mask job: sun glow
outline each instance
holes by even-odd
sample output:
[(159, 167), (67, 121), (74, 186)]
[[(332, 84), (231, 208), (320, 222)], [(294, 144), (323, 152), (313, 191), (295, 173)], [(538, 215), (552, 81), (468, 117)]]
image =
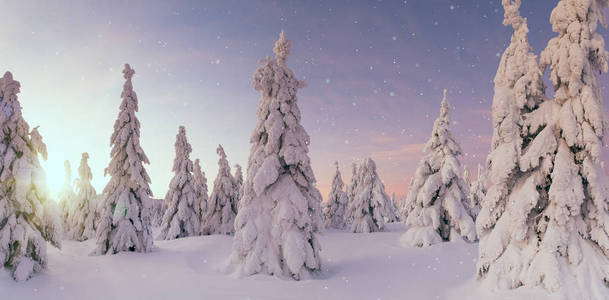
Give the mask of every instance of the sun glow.
[[(56, 201), (59, 201), (58, 197), (65, 182), (65, 177), (66, 175), (64, 163), (68, 155), (71, 168), (71, 177), (70, 181), (74, 187), (74, 181), (78, 176), (78, 167), (80, 163), (81, 153), (78, 153), (75, 149), (59, 151), (52, 146), (54, 145), (46, 141), (48, 150), (48, 159), (46, 162), (39, 157), (41, 165), (45, 172), (46, 178), (46, 184), (49, 192), (49, 196)], [(102, 191), (108, 180), (108, 178), (103, 176), (103, 171), (107, 162), (102, 159), (98, 158), (101, 155), (97, 155), (95, 160), (90, 158), (88, 163), (91, 168), (93, 173), (92, 184), (98, 194)]]
[[(58, 201), (59, 192), (64, 184), (65, 176), (65, 172), (64, 163), (60, 160), (48, 160), (46, 161), (42, 160), (41, 165), (45, 172), (46, 178), (46, 182), (51, 198)], [(72, 181), (74, 177), (72, 173)]]

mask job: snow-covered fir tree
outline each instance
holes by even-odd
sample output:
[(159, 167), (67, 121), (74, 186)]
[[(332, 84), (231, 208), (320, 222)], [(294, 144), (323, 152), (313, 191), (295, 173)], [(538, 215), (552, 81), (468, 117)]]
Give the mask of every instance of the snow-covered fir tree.
[(195, 190), (196, 194), (199, 200), (200, 206), (201, 221), (200, 223), (202, 228), (201, 229), (202, 231), (205, 223), (204, 220), (207, 210), (207, 204), (209, 200), (207, 181), (206, 175), (202, 170), (199, 159), (196, 159), (194, 165), (193, 178), (194, 176)]
[(406, 197), (403, 195), (399, 197), (398, 204), (398, 210), (400, 221), (405, 222), (405, 219), (406, 221), (408, 215), (408, 211)]
[[(508, 288), (541, 286), (550, 291), (559, 291), (570, 299), (601, 299), (607, 291), (605, 286), (609, 279), (607, 267), (609, 250), (609, 214), (607, 207), (609, 193), (608, 180), (600, 165), (599, 156), (608, 125), (597, 75), (607, 71), (609, 54), (604, 48), (604, 39), (595, 31), (603, 16), (601, 9), (609, 4), (607, 0), (561, 0), (552, 12), (550, 20), (553, 30), (559, 35), (550, 41), (541, 55), (541, 68), (537, 67), (537, 61), (527, 41), (527, 23), (518, 13), (520, 2), (504, 0), (505, 25), (512, 25), (514, 32), (511, 43), (504, 53), (495, 80), (495, 96), (493, 102), (493, 146), (488, 162), (491, 185), (483, 203), (477, 222), (477, 228), (481, 238), (477, 268), (479, 277), (494, 286)], [(545, 100), (541, 72), (549, 66), (555, 99)]]
[(75, 181), (75, 187), (76, 191), (75, 195), (73, 208), (70, 214), (68, 224), (67, 237), (74, 240), (83, 241), (95, 237), (96, 227), (96, 223), (98, 219), (97, 213), (97, 192), (91, 184), (92, 177), (92, 173), (88, 163), (89, 156), (87, 152), (83, 153), (78, 171), (79, 176)]
[(42, 155), (46, 160), (46, 148), (39, 133), (36, 129), (30, 131), (28, 123), (23, 119), (21, 106), (17, 95), (20, 91), (20, 83), (14, 80), (11, 72), (6, 72), (0, 80), (0, 190), (1, 195), (0, 200), (0, 264), (11, 271), (13, 279), (20, 281), (30, 278), (34, 272), (38, 272), (47, 266), (47, 240), (56, 246), (60, 246), (61, 225), (56, 211), (53, 207), (53, 201), (49, 198), (44, 171), (40, 165), (38, 154)]
[(203, 234), (234, 234), (234, 223), (237, 212), (237, 207), (238, 201), (236, 192), (237, 190), (235, 180), (231, 174), (229, 165), (223, 148), (220, 144), (217, 149), (217, 153), (220, 157), (218, 164), (219, 168), (218, 173), (214, 181), (212, 192), (208, 200), (204, 227), (202, 231)]
[(520, 1), (503, 0), (505, 26), (511, 25), (514, 31), (509, 45), (502, 55), (495, 79), (492, 113), (494, 127), (490, 153), (487, 159), (488, 174), (491, 185), (481, 204), (481, 210), (476, 221), (477, 230), (479, 237), (478, 277), (496, 286), (514, 288), (522, 285), (526, 266), (531, 258), (522, 255), (534, 251), (537, 241), (528, 235), (537, 235), (529, 230), (534, 230), (540, 210), (536, 203), (539, 196), (547, 198), (546, 189), (537, 190), (537, 181), (545, 181), (543, 173), (547, 173), (551, 167), (551, 159), (543, 159), (544, 164), (537, 158), (534, 169), (522, 163), (524, 171), (520, 167), (521, 155), (527, 156), (530, 162), (534, 158), (526, 153), (540, 152), (545, 146), (549, 146), (549, 155), (556, 147), (556, 142), (546, 145), (531, 143), (538, 134), (554, 136), (551, 128), (541, 132), (534, 131), (530, 133), (526, 130), (524, 116), (539, 108), (544, 101), (545, 88), (543, 84), (541, 70), (527, 38), (528, 28), (526, 20), (519, 15)]
[(477, 179), (470, 184), (470, 209), (472, 213), (472, 217), (473, 216), (475, 220), (480, 211), (481, 207), (481, 203), (486, 195), (487, 191), (487, 182), (488, 182), (486, 174), (481, 164), (478, 164), (477, 169)]
[(326, 228), (333, 228), (342, 229), (346, 227), (345, 218), (348, 201), (347, 195), (344, 190), (344, 185), (338, 163), (339, 162), (335, 162), (336, 171), (333, 179), (330, 193), (329, 193), (327, 201), (322, 206), (325, 221), (324, 222)]
[(58, 198), (60, 212), (60, 216), (62, 223), (63, 230), (66, 236), (69, 229), (69, 217), (71, 212), (73, 208), (75, 196), (74, 189), (72, 183), (72, 178), (71, 165), (67, 159), (64, 163), (65, 172), (64, 176), (64, 183), (59, 193)]
[(471, 182), (469, 170), (465, 165), (463, 168), (463, 179), (468, 186), (471, 186)]
[(238, 203), (240, 199), (243, 194), (243, 178), (242, 169), (241, 165), (237, 164), (235, 166), (235, 176), (234, 174), (236, 192), (237, 198), (237, 203), (236, 207), (238, 210)]
[(158, 238), (166, 240), (198, 235), (200, 234), (201, 226), (201, 204), (195, 187), (196, 183), (192, 174), (193, 168), (193, 163), (190, 158), (190, 154), (192, 149), (186, 138), (186, 131), (184, 126), (180, 126), (179, 131), (176, 137), (175, 148), (175, 157), (173, 167), (174, 176), (170, 182), (168, 191), (165, 197), (165, 203), (167, 203), (167, 208), (164, 214), (161, 226), (161, 230)]
[(111, 177), (103, 192), (104, 203), (97, 232), (97, 245), (94, 254), (113, 254), (124, 251), (148, 252), (152, 249), (153, 239), (151, 231), (150, 208), (150, 198), (152, 194), (149, 184), (150, 179), (142, 163), (149, 164), (149, 160), (140, 146), (140, 123), (135, 114), (138, 110), (138, 101), (136, 93), (133, 91), (132, 80), (135, 71), (126, 63), (123, 73), (126, 80), (121, 96), (122, 100), (118, 117), (114, 125), (114, 131), (111, 137), (110, 143), (112, 147), (110, 164), (104, 172)]
[(158, 227), (161, 225), (163, 218), (165, 212), (167, 208), (167, 203), (166, 205), (165, 199), (150, 198), (150, 207), (151, 213), (150, 211), (151, 225), (154, 227)]
[(395, 192), (392, 192), (390, 199), (391, 206), (391, 210), (393, 213), (393, 220), (392, 218), (391, 222), (396, 222), (401, 221), (401, 212), (399, 204), (395, 194)]
[[(347, 209), (354, 197), (354, 192), (357, 186), (357, 182), (358, 176), (357, 177), (358, 168), (358, 164), (354, 161), (351, 166), (351, 173), (350, 184), (346, 186), (345, 191), (346, 189), (347, 199)], [(345, 217), (345, 221), (346, 225), (350, 225), (352, 223), (352, 219), (350, 219), (350, 216), (346, 213)]]
[(356, 179), (352, 193), (353, 197), (349, 202), (347, 208), (347, 219), (350, 221), (349, 228), (352, 232), (359, 233), (365, 233), (382, 231), (386, 222), (390, 221), (395, 219), (395, 213), (392, 209), (391, 201), (385, 190), (384, 184), (379, 177), (376, 170), (376, 163), (370, 158), (366, 158), (357, 169)]
[(320, 247), (317, 234), (323, 225), (321, 207), (321, 196), (315, 185), (315, 179), (308, 154), (309, 137), (300, 122), (301, 116), (297, 103), (296, 91), (306, 85), (297, 79), (286, 64), (291, 44), (282, 30), (280, 38), (275, 44), (275, 58), (267, 58), (253, 75), (253, 86), (256, 91), (260, 91), (261, 97), (257, 113), (258, 122), (250, 138), (252, 144), (244, 186), (244, 190), (235, 224), (236, 230), (230, 267), (238, 274), (245, 275), (264, 273), (299, 280), (308, 278), (313, 274), (321, 271)]
[(401, 238), (404, 243), (420, 247), (425, 247), (441, 242), (455, 239), (459, 236), (468, 241), (476, 241), (475, 227), (469, 205), (469, 188), (462, 176), (462, 169), (459, 159), (463, 152), (450, 131), (450, 108), (446, 96), (446, 89), (442, 99), (440, 117), (435, 120), (431, 137), (424, 149), (425, 154), (418, 166), (408, 192), (407, 199), (408, 215), (405, 222), (409, 229)]

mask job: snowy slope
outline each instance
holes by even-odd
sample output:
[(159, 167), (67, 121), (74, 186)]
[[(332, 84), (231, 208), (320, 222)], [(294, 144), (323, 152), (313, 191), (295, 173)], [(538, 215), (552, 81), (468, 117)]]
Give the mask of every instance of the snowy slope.
[[(320, 236), (323, 249), (324, 274), (319, 279), (302, 281), (282, 280), (271, 276), (259, 275), (238, 279), (224, 275), (218, 269), (230, 253), (232, 236), (200, 236), (167, 241), (155, 241), (155, 249), (150, 253), (121, 253), (109, 256), (87, 256), (95, 245), (95, 241), (78, 242), (65, 240), (62, 251), (49, 246), (49, 268), (28, 281), (20, 283), (14, 282), (6, 271), (0, 271), (0, 292), (3, 299), (231, 299), (472, 299), (473, 294), (479, 299), (490, 298), (487, 292), (473, 290), (472, 278), (474, 274), (477, 245), (460, 242), (443, 243), (426, 248), (404, 248), (397, 242), (406, 229), (400, 224), (388, 224), (388, 232), (365, 234), (355, 234), (331, 229)], [(518, 299), (525, 295), (534, 295), (536, 300), (546, 293), (542, 291), (525, 292), (518, 290), (507, 293), (510, 297), (502, 299)]]

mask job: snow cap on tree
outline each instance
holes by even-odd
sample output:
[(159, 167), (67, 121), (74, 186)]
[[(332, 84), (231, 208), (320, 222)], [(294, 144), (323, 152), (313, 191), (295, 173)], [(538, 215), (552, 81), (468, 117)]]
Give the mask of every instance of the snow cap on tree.
[(328, 196), (328, 200), (324, 203), (322, 207), (325, 219), (325, 228), (335, 228), (340, 229), (345, 228), (346, 211), (348, 202), (347, 194), (343, 189), (344, 185), (339, 168), (338, 162), (335, 162), (336, 171), (332, 183), (331, 191)]
[(46, 148), (36, 128), (30, 132), (28, 123), (23, 119), (21, 106), (17, 95), (20, 91), (20, 83), (14, 80), (11, 72), (6, 72), (0, 81), (0, 190), (3, 195), (0, 199), (0, 264), (11, 271), (13, 279), (20, 281), (30, 278), (33, 273), (41, 271), (47, 264), (47, 241), (56, 246), (60, 246), (60, 236), (61, 226), (53, 201), (49, 199), (44, 172), (40, 165), (38, 154), (46, 158)]
[(113, 254), (123, 251), (148, 252), (152, 250), (153, 240), (151, 235), (150, 200), (152, 193), (149, 186), (150, 179), (143, 165), (144, 163), (149, 164), (149, 160), (140, 145), (140, 124), (135, 114), (138, 110), (138, 100), (132, 85), (132, 77), (135, 72), (127, 63), (122, 73), (126, 79), (121, 96), (122, 100), (118, 117), (114, 125), (114, 131), (111, 137), (111, 161), (104, 174), (112, 176), (103, 191), (104, 202), (97, 232), (97, 247), (93, 253), (98, 254)]
[(276, 60), (279, 65), (285, 65), (285, 64), (290, 53), (290, 50), (292, 41), (287, 39), (286, 35), (284, 30), (282, 30), (280, 34), (280, 38), (276, 41), (275, 46), (273, 50), (276, 55)]
[(406, 224), (410, 227), (400, 240), (407, 244), (420, 247), (429, 246), (444, 241), (452, 240), (460, 237), (468, 241), (476, 241), (476, 235), (475, 228), (469, 205), (469, 187), (462, 177), (462, 168), (458, 158), (463, 152), (450, 131), (450, 108), (446, 96), (448, 91), (444, 90), (441, 108), (440, 117), (435, 120), (431, 138), (427, 143), (424, 150), (425, 154), (418, 167), (411, 183), (406, 202), (408, 210)]
[(218, 164), (219, 166), (218, 174), (215, 179), (213, 189), (208, 201), (205, 223), (203, 234), (234, 234), (234, 222), (237, 212), (237, 204), (238, 204), (236, 183), (230, 172), (230, 167), (225, 153), (223, 148), (220, 144), (217, 149), (217, 153), (220, 157)]
[(255, 90), (261, 93), (257, 114), (258, 122), (250, 138), (252, 145), (248, 162), (247, 175), (244, 185), (244, 193), (239, 205), (239, 213), (235, 221), (236, 232), (229, 266), (237, 275), (249, 275), (257, 273), (273, 274), (281, 277), (299, 280), (308, 278), (313, 274), (321, 271), (320, 246), (316, 235), (323, 225), (320, 205), (321, 196), (315, 185), (315, 179), (308, 154), (309, 137), (301, 123), (301, 114), (297, 104), (296, 91), (306, 85), (297, 79), (285, 63), (290, 50), (290, 43), (283, 32), (275, 48), (276, 58), (263, 60), (263, 65), (255, 71), (252, 84)]
[(196, 183), (192, 173), (193, 169), (193, 164), (189, 157), (192, 149), (186, 138), (186, 131), (184, 126), (180, 126), (178, 134), (176, 135), (175, 150), (175, 157), (173, 167), (174, 176), (169, 185), (169, 189), (165, 197), (165, 202), (168, 206), (163, 217), (159, 239), (173, 239), (198, 235), (201, 229), (201, 199), (197, 194)]

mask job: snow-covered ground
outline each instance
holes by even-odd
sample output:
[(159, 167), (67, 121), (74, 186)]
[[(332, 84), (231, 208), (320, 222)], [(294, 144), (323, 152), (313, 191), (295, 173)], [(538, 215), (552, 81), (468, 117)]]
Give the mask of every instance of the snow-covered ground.
[[(488, 299), (490, 295), (486, 292), (474, 289), (473, 279), (478, 245), (461, 242), (442, 243), (426, 248), (402, 247), (398, 240), (405, 231), (403, 224), (388, 224), (388, 231), (368, 234), (355, 234), (343, 231), (328, 230), (321, 237), (323, 251), (324, 273), (318, 279), (299, 281), (284, 280), (264, 275), (258, 275), (239, 279), (228, 276), (219, 271), (231, 248), (232, 236), (204, 236), (165, 241), (155, 241), (155, 251), (145, 254), (127, 253), (105, 256), (87, 256), (94, 247), (94, 241), (79, 242), (64, 241), (62, 251), (49, 246), (49, 265), (47, 270), (22, 283), (14, 282), (6, 271), (0, 271), (0, 299), (241, 299)], [(519, 299), (525, 295), (538, 299), (546, 293), (542, 291), (512, 291), (490, 296), (494, 299)]]

